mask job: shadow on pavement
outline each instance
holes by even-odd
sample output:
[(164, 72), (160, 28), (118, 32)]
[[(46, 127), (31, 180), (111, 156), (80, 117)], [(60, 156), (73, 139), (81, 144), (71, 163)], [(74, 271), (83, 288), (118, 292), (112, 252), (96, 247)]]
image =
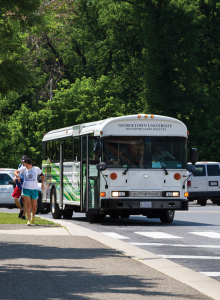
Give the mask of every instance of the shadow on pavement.
[(209, 299), (190, 288), (158, 272), (120, 254), (120, 253), (110, 249), (86, 237), (58, 237), (14, 236), (8, 237), (2, 237), (9, 240), (0, 242), (0, 271), (1, 275), (0, 284), (0, 299), (18, 300), (23, 299), (80, 299), (121, 299), (164, 299)]
[[(174, 219), (173, 223), (169, 224), (162, 224), (160, 220), (161, 219), (154, 218), (156, 219), (148, 219), (143, 217), (135, 216), (135, 218), (130, 217), (129, 219), (120, 219), (122, 218), (116, 219), (111, 219), (109, 216), (105, 217), (101, 224), (97, 225), (104, 226), (125, 226), (144, 226), (142, 225), (148, 226), (152, 226), (165, 227), (170, 226), (175, 227), (182, 226), (191, 227), (196, 226), (194, 227), (205, 226), (217, 226), (219, 225), (196, 222), (188, 221), (182, 221), (176, 220)], [(91, 227), (92, 224), (88, 223), (87, 219), (84, 217), (80, 217), (74, 218), (73, 216), (72, 220), (74, 220), (74, 223), (80, 225), (89, 225), (85, 227)], [(72, 221), (70, 220), (64, 220), (67, 221)]]

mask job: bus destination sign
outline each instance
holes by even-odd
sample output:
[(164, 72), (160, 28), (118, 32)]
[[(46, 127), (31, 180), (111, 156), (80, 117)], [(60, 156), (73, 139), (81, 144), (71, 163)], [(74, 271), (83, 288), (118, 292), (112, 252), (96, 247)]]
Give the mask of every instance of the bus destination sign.
[(151, 124), (147, 123), (149, 124), (118, 124), (118, 127), (124, 127), (126, 131), (127, 130), (152, 130), (165, 131), (170, 128), (172, 128), (172, 124)]

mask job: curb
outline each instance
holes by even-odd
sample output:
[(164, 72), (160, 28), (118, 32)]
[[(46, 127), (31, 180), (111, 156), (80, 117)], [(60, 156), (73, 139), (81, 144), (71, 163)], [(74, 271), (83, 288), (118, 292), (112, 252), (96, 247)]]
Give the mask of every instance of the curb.
[[(167, 259), (158, 256), (146, 250), (144, 250), (126, 242), (109, 237), (103, 234), (84, 227), (79, 226), (69, 222), (61, 220), (56, 220), (56, 222), (65, 227), (68, 231), (70, 235), (77, 236), (86, 236), (99, 242), (135, 260), (164, 274), (189, 286), (195, 289), (203, 294), (212, 298), (216, 300), (220, 300), (220, 282), (190, 269), (182, 266)], [(45, 219), (45, 217), (40, 217)]]

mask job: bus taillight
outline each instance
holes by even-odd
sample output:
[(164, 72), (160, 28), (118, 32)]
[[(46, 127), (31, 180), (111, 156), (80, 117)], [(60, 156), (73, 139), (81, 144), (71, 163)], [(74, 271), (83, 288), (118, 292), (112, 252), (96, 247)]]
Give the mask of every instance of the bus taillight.
[(187, 182), (187, 187), (191, 187), (191, 181), (189, 179)]

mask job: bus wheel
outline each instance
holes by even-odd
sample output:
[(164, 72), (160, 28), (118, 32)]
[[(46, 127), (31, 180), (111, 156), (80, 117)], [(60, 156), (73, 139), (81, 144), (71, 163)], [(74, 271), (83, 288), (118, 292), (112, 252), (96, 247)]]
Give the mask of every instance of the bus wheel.
[(130, 216), (130, 214), (125, 212), (126, 213), (122, 213), (121, 216), (121, 218), (129, 218)]
[(64, 209), (63, 214), (63, 218), (66, 219), (72, 219), (73, 211), (73, 209)]
[(57, 203), (56, 202), (56, 190), (53, 188), (51, 195), (51, 212), (54, 219), (60, 219), (62, 216), (62, 209), (61, 211)]
[(41, 214), (48, 214), (50, 212), (51, 208), (49, 207), (44, 207), (41, 212)]
[(114, 211), (109, 214), (111, 219), (115, 219), (119, 218), (119, 213), (116, 211)]
[(86, 213), (86, 217), (88, 222), (93, 223), (101, 223), (105, 216), (106, 215), (101, 214), (103, 215), (98, 214)]
[(205, 199), (203, 199), (199, 201), (201, 206), (206, 206), (206, 204), (207, 200)]
[(166, 211), (162, 211), (160, 219), (162, 223), (172, 223), (174, 219), (175, 211), (171, 210), (164, 210)]

